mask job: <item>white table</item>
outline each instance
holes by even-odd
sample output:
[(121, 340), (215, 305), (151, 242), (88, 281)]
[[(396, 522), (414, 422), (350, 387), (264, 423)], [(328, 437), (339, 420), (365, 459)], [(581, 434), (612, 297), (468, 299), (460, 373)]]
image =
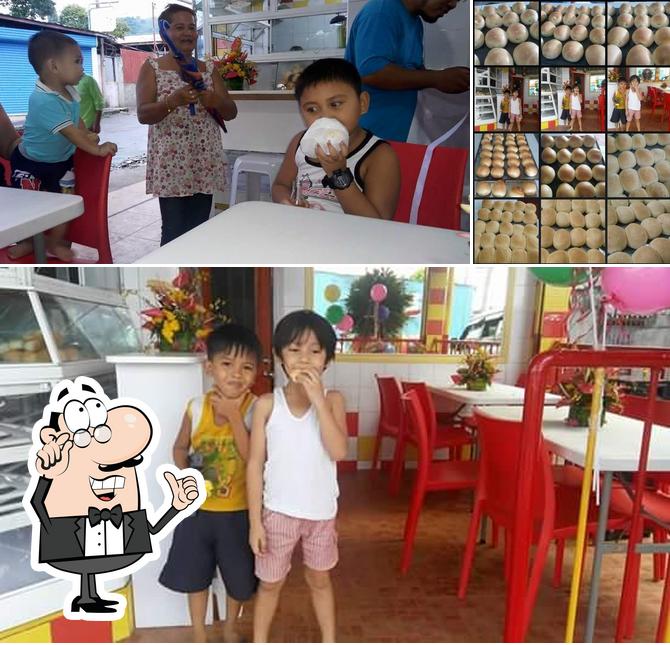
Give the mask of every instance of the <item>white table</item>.
[[(602, 557), (605, 553), (618, 552), (621, 548), (605, 545), (605, 538), (613, 478), (614, 472), (635, 472), (638, 468), (643, 429), (643, 421), (607, 412), (606, 423), (598, 432), (596, 451), (599, 470), (604, 475), (599, 513), (591, 584), (584, 641), (592, 643), (595, 628)], [(545, 408), (543, 417), (542, 432), (548, 449), (555, 454), (583, 467), (585, 462), (588, 429), (570, 427), (565, 424), (567, 408)], [(647, 470), (657, 472), (670, 472), (670, 428), (653, 425), (648, 456)], [(480, 412), (496, 418), (521, 422), (524, 408), (509, 406), (489, 406)], [(645, 552), (668, 550), (668, 546), (657, 546), (645, 545)]]
[(0, 220), (0, 247), (4, 247), (33, 236), (35, 264), (41, 264), (46, 262), (46, 254), (45, 250), (43, 232), (56, 226), (70, 221), (81, 215), (84, 211), (83, 197), (76, 195), (62, 194), (0, 187), (0, 209), (2, 213)]
[(262, 202), (244, 202), (234, 206), (136, 262), (143, 264), (271, 264), (365, 263), (385, 263), (457, 264), (469, 262), (469, 234), (443, 229), (412, 225)]
[[(448, 398), (461, 404), (471, 406), (478, 405), (482, 406), (509, 405), (524, 405), (525, 389), (520, 387), (494, 382), (484, 391), (467, 390), (465, 386), (453, 385), (445, 386), (429, 385), (430, 392), (437, 397)], [(558, 395), (547, 393), (545, 397), (545, 405), (556, 404), (561, 399)]]

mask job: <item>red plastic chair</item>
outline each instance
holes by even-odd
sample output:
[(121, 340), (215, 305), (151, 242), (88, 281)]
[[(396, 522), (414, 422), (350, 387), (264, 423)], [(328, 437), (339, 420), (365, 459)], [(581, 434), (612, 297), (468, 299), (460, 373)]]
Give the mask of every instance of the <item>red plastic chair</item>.
[(0, 157), (0, 170), (4, 177), (4, 184), (11, 187), (11, 169), (10, 162), (2, 157)]
[[(425, 383), (411, 382), (402, 382), (401, 386), (404, 394), (411, 390), (416, 390), (421, 404), (427, 416), (428, 422), (428, 443), (432, 459), (434, 450), (448, 448), (450, 461), (461, 460), (463, 447), (472, 446), (476, 443), (476, 438), (472, 431), (462, 425), (455, 415), (441, 414), (436, 413), (432, 397)], [(416, 432), (407, 432), (408, 419), (404, 431), (398, 440), (397, 449), (397, 459), (394, 459), (394, 467), (391, 474), (390, 491), (394, 495), (399, 493), (404, 465), (406, 448), (407, 443), (415, 443)], [(444, 422), (448, 417), (448, 423)]]
[[(108, 190), (111, 165), (111, 156), (101, 157), (95, 156), (78, 149), (74, 158), (74, 169), (76, 181), (75, 193), (83, 197), (84, 203), (84, 214), (70, 222), (67, 233), (67, 239), (72, 242), (96, 249), (98, 253), (98, 264), (113, 264), (108, 228)], [(30, 264), (34, 263), (34, 256), (30, 254), (16, 260), (9, 259), (6, 249), (0, 249), (0, 263), (9, 263)], [(89, 263), (90, 261), (74, 258), (73, 263)], [(49, 258), (49, 263), (62, 263), (55, 258)]]
[(599, 121), (602, 132), (605, 130), (605, 98), (601, 93), (598, 97), (598, 107)]
[(396, 446), (393, 459), (392, 472), (396, 466), (399, 438), (402, 434), (405, 422), (404, 409), (401, 398), (402, 394), (398, 380), (394, 377), (387, 377), (375, 375), (378, 387), (380, 400), (380, 413), (372, 460), (372, 471), (376, 470), (380, 461), (379, 454), (383, 437), (390, 437), (396, 440)]
[[(522, 437), (522, 423), (497, 419), (475, 408), (481, 450), (480, 473), (475, 495), (475, 503), (468, 534), (459, 583), (458, 596), (461, 600), (465, 597), (473, 561), (481, 517), (485, 514), (506, 531), (506, 549), (511, 545), (515, 511), (516, 487), (519, 476), (519, 449)], [(530, 578), (522, 612), (524, 623), (522, 627), (525, 634), (529, 624), (550, 543), (554, 539), (558, 544), (556, 567), (563, 565), (560, 544), (576, 534), (580, 494), (579, 488), (555, 485), (547, 449), (542, 442), (532, 473), (533, 483), (533, 498), (527, 513), (533, 527), (533, 543), (537, 546), (530, 573)], [(587, 526), (589, 533), (593, 534), (597, 526), (597, 517), (591, 512)], [(612, 527), (623, 525), (623, 520), (617, 517), (607, 523)], [(505, 557), (505, 566), (507, 575), (510, 558)]]
[(478, 475), (479, 463), (475, 461), (433, 461), (430, 443), (430, 417), (422, 403), (418, 390), (413, 389), (403, 394), (408, 419), (407, 432), (417, 446), (417, 470), (404, 532), (404, 542), (401, 560), (401, 571), (404, 575), (409, 569), (421, 509), (426, 493), (435, 491), (464, 490), (475, 488)]
[(428, 416), (429, 422), (429, 445), (434, 450), (446, 448), (450, 449), (450, 458), (460, 460), (462, 456), (462, 447), (471, 446), (476, 442), (476, 438), (470, 430), (463, 425), (455, 413), (436, 412), (433, 399), (425, 382), (401, 382), (401, 386), (404, 393), (413, 389), (417, 391), (422, 405)]
[(652, 117), (656, 108), (664, 106), (664, 94), (657, 89), (659, 88), (651, 87), (649, 89), (650, 103), (652, 110)]
[[(438, 147), (433, 152), (431, 163), (427, 176), (418, 215), (418, 224), (455, 230), (460, 230), (462, 192), (468, 155), (467, 149)], [(399, 222), (409, 222), (412, 202), (420, 170), (427, 146), (409, 143), (389, 142), (399, 158), (401, 173), (401, 186), (398, 204), (393, 220)]]

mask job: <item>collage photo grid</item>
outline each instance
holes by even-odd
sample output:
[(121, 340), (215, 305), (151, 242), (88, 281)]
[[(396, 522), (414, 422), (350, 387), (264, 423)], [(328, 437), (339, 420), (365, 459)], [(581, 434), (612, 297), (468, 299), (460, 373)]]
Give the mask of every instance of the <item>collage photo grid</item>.
[(473, 15), (473, 259), (475, 263), (584, 264), (661, 264), (670, 262), (670, 2), (497, 2), (474, 0)]

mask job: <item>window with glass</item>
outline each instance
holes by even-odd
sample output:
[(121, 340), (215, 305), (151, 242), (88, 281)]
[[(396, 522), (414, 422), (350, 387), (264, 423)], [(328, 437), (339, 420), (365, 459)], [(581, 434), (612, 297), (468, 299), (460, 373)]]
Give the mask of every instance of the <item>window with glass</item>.
[(528, 82), (528, 95), (531, 97), (535, 97), (539, 96), (539, 79), (530, 79)]
[(600, 91), (601, 84), (605, 81), (605, 74), (591, 74), (589, 77), (589, 88), (592, 93), (596, 93)]
[(332, 322), (338, 338), (338, 353), (347, 356), (383, 353), (387, 355), (443, 355), (455, 357), (474, 348), (483, 347), (495, 356), (503, 353), (505, 316), (510, 293), (508, 287), (509, 268), (501, 267), (429, 267), (414, 265), (347, 267), (319, 265), (308, 271), (308, 305)]

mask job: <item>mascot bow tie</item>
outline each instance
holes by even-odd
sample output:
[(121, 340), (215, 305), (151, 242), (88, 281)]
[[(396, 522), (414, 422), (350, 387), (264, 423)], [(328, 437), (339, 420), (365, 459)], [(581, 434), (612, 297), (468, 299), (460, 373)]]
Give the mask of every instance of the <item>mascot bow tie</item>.
[[(159, 32), (161, 37), (168, 47), (172, 55), (179, 65), (182, 80), (188, 83), (198, 91), (203, 91), (207, 89), (202, 74), (198, 69), (197, 60), (195, 57), (188, 63), (183, 53), (176, 46), (169, 36), (167, 32), (170, 26), (168, 20), (159, 20)], [(212, 108), (207, 108), (207, 111), (222, 129), (227, 132), (224, 120), (218, 111)], [(195, 113), (195, 104), (189, 104), (189, 110), (193, 116)]]
[(123, 520), (123, 513), (121, 505), (117, 504), (111, 509), (100, 509), (93, 507), (89, 507), (88, 512), (88, 519), (92, 527), (94, 527), (102, 521), (110, 520), (117, 529), (120, 526)]

